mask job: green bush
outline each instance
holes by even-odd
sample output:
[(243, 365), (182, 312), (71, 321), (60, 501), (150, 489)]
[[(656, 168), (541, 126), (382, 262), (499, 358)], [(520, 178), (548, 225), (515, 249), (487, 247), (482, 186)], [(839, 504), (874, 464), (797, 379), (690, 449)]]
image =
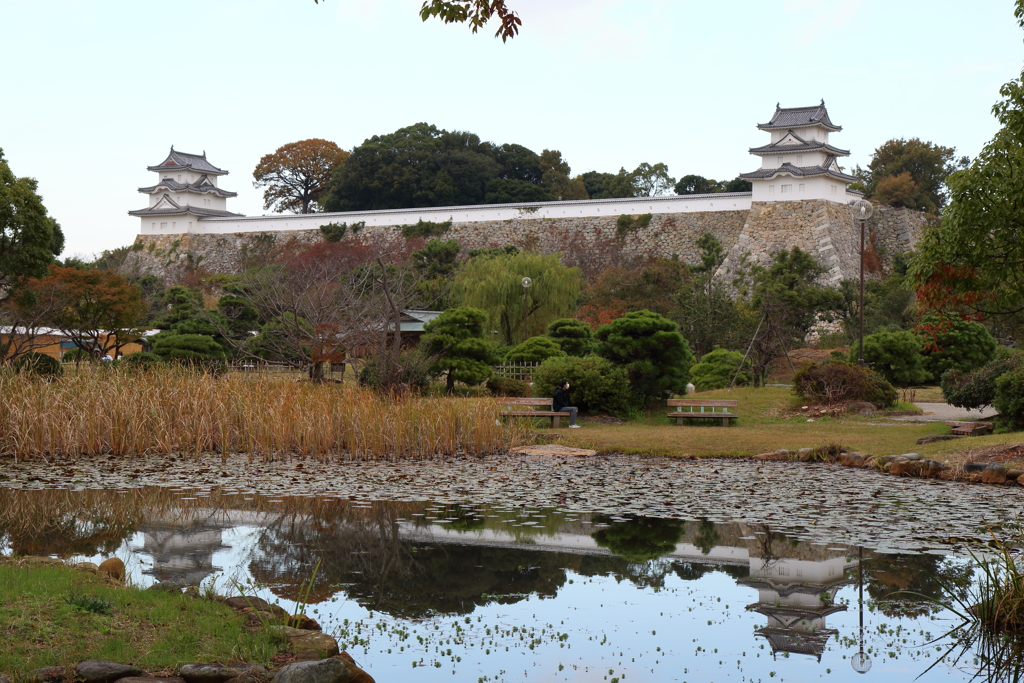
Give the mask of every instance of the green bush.
[[(922, 355), (923, 343), (920, 337), (908, 331), (884, 332), (869, 335), (864, 338), (864, 359), (866, 364), (892, 384), (899, 386), (908, 386), (922, 383), (931, 378), (931, 374), (924, 368), (924, 359)], [(849, 358), (850, 363), (857, 363), (859, 356), (859, 340), (851, 346)]]
[(176, 334), (172, 332), (158, 334), (153, 337), (153, 352), (163, 360), (184, 362), (189, 363), (222, 361), (226, 359), (226, 355), (222, 348), (213, 337), (203, 334)]
[(595, 334), (598, 341), (597, 354), (625, 368), (632, 389), (636, 395), (636, 402), (642, 405), (651, 401), (663, 399), (674, 393), (684, 393), (689, 376), (689, 369), (693, 361), (693, 355), (686, 341), (678, 331), (678, 325), (656, 313), (646, 310), (628, 313), (624, 316), (598, 328)]
[(505, 363), (538, 363), (552, 357), (559, 357), (568, 355), (560, 347), (558, 343), (546, 336), (536, 336), (525, 340), (511, 349), (504, 358)]
[(593, 333), (589, 325), (583, 321), (570, 318), (562, 318), (554, 321), (548, 325), (547, 336), (556, 341), (564, 352), (571, 356), (583, 357), (592, 351), (594, 344)]
[(934, 379), (939, 379), (946, 370), (954, 369), (967, 372), (983, 366), (994, 358), (997, 343), (984, 326), (979, 323), (957, 318), (951, 321), (943, 321), (935, 315), (926, 315), (922, 320), (919, 328), (925, 337), (924, 366)]
[(377, 390), (390, 389), (403, 385), (420, 392), (424, 391), (428, 388), (432, 375), (430, 371), (431, 358), (415, 348), (400, 352), (398, 370), (393, 378), (384, 377), (382, 370), (391, 363), (381, 363), (380, 359), (372, 357), (366, 361), (357, 378), (360, 385), (367, 386)]
[(1024, 353), (1018, 350), (1001, 347), (996, 350), (995, 359), (981, 367), (969, 372), (953, 369), (945, 371), (941, 376), (940, 383), (944, 398), (949, 404), (966, 409), (976, 409), (994, 404), (997, 379), (1004, 374), (1024, 366)]
[(62, 374), (62, 366), (58, 360), (50, 356), (37, 352), (29, 352), (15, 358), (12, 362), (11, 366), (17, 372), (30, 374), (47, 377), (58, 376)]
[(999, 412), (1000, 420), (1004, 426), (1014, 430), (1024, 429), (1024, 367), (1018, 367), (1001, 375), (995, 382), (996, 387), (992, 404), (995, 409)]
[(437, 237), (445, 234), (451, 227), (453, 221), (437, 222), (423, 221), (421, 218), (416, 224), (400, 226), (403, 237), (410, 238), (424, 238)]
[[(704, 355), (700, 362), (690, 368), (690, 380), (699, 391), (723, 388), (730, 386), (735, 375), (737, 387), (748, 384), (752, 381), (752, 374), (747, 371), (750, 362), (744, 362), (743, 354), (716, 347), (712, 351)], [(746, 370), (736, 373), (741, 364), (746, 366)]]
[(548, 398), (553, 397), (559, 381), (565, 380), (570, 382), (569, 397), (571, 404), (586, 412), (608, 414), (624, 418), (630, 412), (632, 395), (625, 370), (604, 358), (593, 356), (581, 358), (569, 356), (549, 358), (534, 372), (533, 396)]
[(529, 384), (523, 381), (511, 378), (503, 377), (492, 377), (485, 382), (486, 387), (494, 396), (509, 397), (531, 397), (531, 388)]
[(91, 352), (84, 348), (76, 347), (65, 352), (61, 357), (61, 362), (88, 362), (92, 360), (94, 356)]
[(898, 398), (895, 388), (881, 376), (869, 369), (842, 360), (833, 360), (820, 365), (813, 364), (799, 371), (793, 378), (795, 393), (805, 400), (818, 403), (833, 404), (852, 401), (866, 401), (888, 407), (894, 405)]
[(617, 220), (617, 236), (622, 237), (631, 232), (647, 227), (650, 223), (653, 215), (649, 213), (635, 216), (624, 214), (619, 216)]
[(162, 361), (161, 357), (153, 353), (145, 352), (138, 352), (136, 353), (126, 354), (116, 361), (119, 367), (138, 368), (145, 368), (152, 367), (161, 363)]

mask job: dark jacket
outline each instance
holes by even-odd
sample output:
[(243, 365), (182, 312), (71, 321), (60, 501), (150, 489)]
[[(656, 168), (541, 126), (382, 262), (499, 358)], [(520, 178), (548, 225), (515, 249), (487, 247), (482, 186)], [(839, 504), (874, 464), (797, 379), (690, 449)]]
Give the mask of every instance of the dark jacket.
[(570, 405), (566, 391), (561, 387), (556, 389), (554, 396), (552, 408), (553, 412), (557, 412), (561, 411), (563, 407)]

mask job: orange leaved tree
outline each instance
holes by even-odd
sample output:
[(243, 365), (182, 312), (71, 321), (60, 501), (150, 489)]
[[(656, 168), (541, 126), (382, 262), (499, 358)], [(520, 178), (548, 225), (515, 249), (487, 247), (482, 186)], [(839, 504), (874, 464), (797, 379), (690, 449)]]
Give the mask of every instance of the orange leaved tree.
[(274, 153), (263, 156), (253, 172), (255, 187), (266, 187), (264, 194), (264, 209), (272, 209), (277, 212), (312, 213), (318, 211), (318, 201), (334, 169), (344, 163), (350, 155), (333, 142), (314, 138), (291, 143), (279, 147)]

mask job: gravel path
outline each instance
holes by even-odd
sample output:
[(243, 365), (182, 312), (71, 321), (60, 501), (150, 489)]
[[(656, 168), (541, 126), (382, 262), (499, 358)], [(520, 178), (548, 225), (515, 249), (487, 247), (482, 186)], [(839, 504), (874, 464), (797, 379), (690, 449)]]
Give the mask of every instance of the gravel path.
[(919, 402), (914, 404), (923, 411), (924, 415), (920, 416), (910, 416), (890, 418), (897, 421), (924, 422), (966, 421), (990, 418), (998, 414), (993, 408), (989, 407), (979, 410), (967, 410), (944, 403)]

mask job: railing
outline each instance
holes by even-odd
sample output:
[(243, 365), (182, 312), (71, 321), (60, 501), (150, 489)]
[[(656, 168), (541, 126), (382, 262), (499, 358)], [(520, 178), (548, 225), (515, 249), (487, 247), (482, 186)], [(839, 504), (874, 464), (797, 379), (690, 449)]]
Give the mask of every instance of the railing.
[(533, 372), (542, 364), (539, 362), (526, 362), (522, 363), (514, 363), (495, 366), (492, 373), (496, 377), (505, 377), (522, 381), (529, 383), (533, 382)]

